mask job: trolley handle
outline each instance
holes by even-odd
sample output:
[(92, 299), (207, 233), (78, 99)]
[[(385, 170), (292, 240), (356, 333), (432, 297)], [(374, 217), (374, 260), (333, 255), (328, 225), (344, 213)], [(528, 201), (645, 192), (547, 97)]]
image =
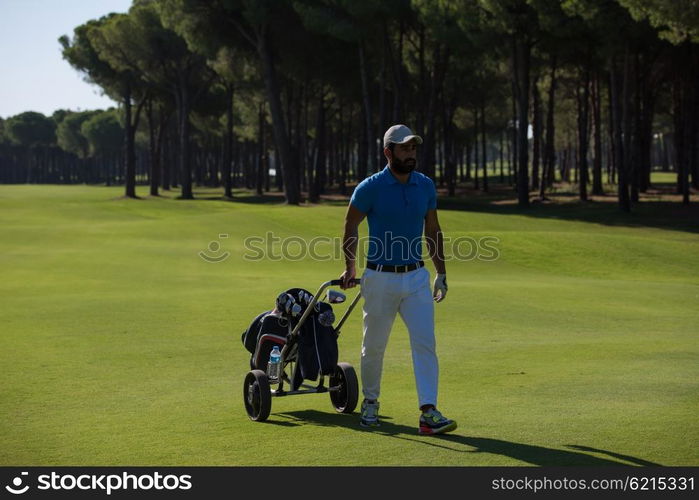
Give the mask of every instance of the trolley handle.
[[(292, 337), (296, 336), (299, 331), (314, 308), (315, 304), (320, 300), (321, 295), (325, 289), (331, 286), (338, 286), (342, 283), (342, 279), (337, 279), (328, 281), (322, 284), (320, 288), (313, 297), (311, 301), (306, 307), (306, 309), (304, 313), (301, 317), (296, 325), (290, 333), (289, 336)], [(361, 280), (357, 278), (353, 278), (352, 282), (359, 284), (361, 283)]]
[[(342, 279), (335, 279), (337, 280), (332, 280), (329, 282), (329, 286), (338, 286), (342, 285), (343, 281)], [(361, 283), (361, 279), (357, 278), (352, 278), (351, 282), (358, 285)]]

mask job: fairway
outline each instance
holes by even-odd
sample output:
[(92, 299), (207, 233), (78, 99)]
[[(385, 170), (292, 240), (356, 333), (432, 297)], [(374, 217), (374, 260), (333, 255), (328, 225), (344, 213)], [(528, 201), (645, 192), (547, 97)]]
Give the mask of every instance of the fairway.
[[(437, 438), (417, 435), (418, 411), (407, 332), (398, 318), (386, 353), (381, 402), (382, 426), (374, 432), (359, 428), (357, 415), (336, 415), (326, 393), (274, 399), (268, 423), (250, 422), (243, 407), (242, 386), (249, 359), (239, 334), (259, 312), (272, 308), (278, 292), (296, 286), (312, 289), (342, 273), (342, 260), (244, 260), (244, 238), (272, 232), (279, 237), (341, 237), (345, 203), (290, 207), (236, 191), (234, 203), (216, 199), (218, 191), (195, 190), (196, 201), (177, 200), (174, 193), (158, 198), (120, 199), (124, 187), (0, 185), (0, 365), (0, 465), (699, 465), (699, 224), (692, 225), (680, 206), (644, 206), (645, 214), (616, 215), (616, 207), (534, 206), (526, 216), (506, 208), (440, 209), (441, 227), (448, 237), (497, 237), (498, 260), (447, 261), (449, 296), (436, 306), (437, 344), (440, 361), (440, 409), (460, 424), (455, 434)], [(361, 316), (359, 309), (347, 322), (340, 337), (340, 359), (359, 367)], [(214, 240), (229, 257), (215, 264), (199, 257)]]

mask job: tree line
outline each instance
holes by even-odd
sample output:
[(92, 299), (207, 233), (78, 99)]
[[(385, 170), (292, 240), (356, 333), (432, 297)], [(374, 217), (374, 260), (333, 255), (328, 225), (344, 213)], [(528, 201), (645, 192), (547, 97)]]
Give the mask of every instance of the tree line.
[(581, 201), (613, 187), (621, 209), (628, 211), (651, 186), (651, 171), (656, 168), (676, 172), (676, 191), (689, 204), (690, 188), (699, 189), (699, 3), (688, 0), (135, 0), (127, 14), (112, 14), (82, 24), (60, 39), (64, 59), (120, 104), (118, 109), (79, 112), (59, 111), (49, 118), (29, 111), (0, 122), (0, 182), (57, 182), (124, 183), (126, 196), (136, 197), (136, 182), (148, 182), (151, 196), (163, 189), (180, 188), (182, 199), (194, 198), (193, 185), (221, 186), (225, 197), (232, 197), (235, 185), (262, 191), (282, 190), (288, 203), (315, 202), (330, 187), (347, 194), (347, 186), (384, 167), (381, 136), (390, 124), (406, 123), (424, 138), (418, 165), (450, 196), (458, 196), (463, 185), (487, 192), (493, 182), (512, 186), (522, 207), (534, 197), (544, 199), (557, 179), (575, 183)]

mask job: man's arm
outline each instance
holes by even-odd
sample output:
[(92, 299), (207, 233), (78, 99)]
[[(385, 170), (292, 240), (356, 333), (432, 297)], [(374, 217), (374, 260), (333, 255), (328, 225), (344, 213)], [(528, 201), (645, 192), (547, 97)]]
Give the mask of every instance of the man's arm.
[(440, 274), (446, 274), (444, 257), (443, 240), (443, 236), (439, 223), (436, 209), (432, 209), (427, 212), (425, 219), (425, 234), (428, 252), (435, 266), (436, 272)]
[(445, 298), (447, 290), (446, 277), (446, 272), (443, 243), (443, 235), (439, 223), (436, 209), (429, 209), (425, 218), (425, 234), (428, 252), (435, 266), (437, 276), (434, 283), (433, 294), (436, 301), (439, 302)]
[(351, 204), (349, 204), (346, 214), (345, 221), (343, 241), (343, 250), (345, 258), (345, 270), (339, 278), (343, 280), (342, 289), (351, 288), (357, 285), (350, 281), (356, 277), (356, 259), (358, 243), (358, 226), (367, 214), (362, 212)]

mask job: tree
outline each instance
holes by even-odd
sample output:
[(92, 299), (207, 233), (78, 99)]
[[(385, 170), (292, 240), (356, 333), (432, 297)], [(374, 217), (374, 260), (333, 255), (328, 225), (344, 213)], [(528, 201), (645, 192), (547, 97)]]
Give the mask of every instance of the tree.
[(648, 20), (651, 24), (659, 29), (659, 36), (677, 45), (687, 42), (699, 42), (699, 4), (694, 0), (618, 0), (620, 4), (627, 8), (636, 20)]
[[(124, 125), (125, 196), (136, 198), (135, 187), (135, 158), (134, 139), (142, 107), (146, 97), (146, 90), (138, 74), (132, 70), (113, 65), (109, 58), (110, 54), (115, 54), (119, 48), (109, 44), (105, 38), (105, 29), (112, 33), (124, 25), (125, 14), (112, 14), (96, 20), (92, 20), (75, 28), (72, 40), (64, 35), (59, 40), (63, 48), (63, 57), (74, 67), (85, 74), (87, 80), (100, 86), (106, 93), (122, 103), (125, 117)], [(132, 113), (134, 99), (137, 103), (136, 112)]]
[(72, 153), (82, 159), (88, 158), (89, 152), (89, 144), (87, 139), (83, 134), (81, 128), (86, 121), (97, 113), (94, 111), (85, 111), (81, 112), (68, 112), (59, 123), (56, 129), (57, 144), (65, 151)]
[(699, 132), (696, 116), (699, 110), (699, 50), (696, 45), (699, 40), (699, 3), (693, 0), (677, 0), (670, 2), (659, 0), (619, 0), (629, 11), (636, 20), (646, 20), (659, 29), (658, 36), (671, 42), (675, 47), (671, 55), (673, 77), (672, 87), (674, 130), (677, 171), (677, 188), (683, 199), (684, 205), (690, 202), (690, 188), (689, 174), (693, 173), (695, 187), (699, 187)]
[(514, 93), (517, 106), (517, 149), (518, 155), (517, 178), (517, 189), (519, 206), (524, 207), (529, 206), (528, 139), (531, 52), (533, 45), (537, 42), (539, 34), (539, 21), (536, 12), (527, 0), (479, 0), (481, 5), (490, 15), (490, 23), (492, 28), (503, 34), (508, 36), (511, 46), (511, 56)]
[(29, 111), (8, 118), (5, 124), (6, 134), (10, 142), (27, 148), (27, 153), (25, 158), (26, 172), (26, 182), (29, 183), (40, 177), (40, 172), (46, 165), (46, 158), (40, 154), (43, 148), (55, 143), (55, 124), (51, 119), (40, 113)]
[(210, 18), (199, 10), (189, 10), (192, 5), (178, 1), (164, 3), (161, 12), (162, 21), (186, 40), (188, 48), (205, 59), (216, 75), (216, 81), (224, 90), (226, 98), (224, 106), (225, 112), (225, 131), (222, 164), (222, 172), (225, 198), (232, 199), (232, 166), (234, 154), (233, 148), (235, 143), (234, 124), (234, 101), (236, 90), (252, 85), (258, 88), (262, 82), (254, 66), (254, 54), (245, 49), (244, 41), (236, 29), (229, 31), (223, 30), (211, 30), (207, 25)]
[(298, 17), (288, 1), (276, 0), (234, 0), (230, 1), (218, 0), (165, 0), (162, 5), (162, 12), (168, 12), (166, 22), (180, 32), (187, 33), (190, 26), (206, 26), (207, 34), (221, 40), (225, 40), (225, 45), (238, 46), (242, 43), (257, 55), (264, 81), (271, 113), (276, 146), (281, 162), (287, 204), (300, 204), (299, 173), (298, 159), (293, 152), (281, 101), (279, 80), (275, 58), (275, 51), (279, 46), (279, 38), (300, 28)]
[(119, 153), (124, 135), (124, 131), (119, 121), (116, 110), (112, 109), (105, 111), (95, 112), (81, 124), (80, 130), (82, 135), (87, 141), (89, 155), (98, 160), (100, 165), (105, 169), (105, 178), (107, 185), (111, 184), (113, 178), (112, 167), (117, 165), (119, 160)]
[(190, 114), (192, 107), (213, 80), (214, 74), (208, 67), (203, 57), (189, 50), (186, 41), (174, 31), (164, 26), (161, 16), (167, 7), (167, 3), (156, 1), (145, 1), (133, 5), (128, 14), (118, 18), (103, 31), (98, 46), (102, 47), (104, 55), (113, 66), (125, 72), (138, 74), (145, 85), (145, 96), (150, 97), (155, 90), (165, 89), (171, 93), (176, 104), (178, 125), (179, 161), (182, 185), (182, 199), (193, 199), (190, 157)]

